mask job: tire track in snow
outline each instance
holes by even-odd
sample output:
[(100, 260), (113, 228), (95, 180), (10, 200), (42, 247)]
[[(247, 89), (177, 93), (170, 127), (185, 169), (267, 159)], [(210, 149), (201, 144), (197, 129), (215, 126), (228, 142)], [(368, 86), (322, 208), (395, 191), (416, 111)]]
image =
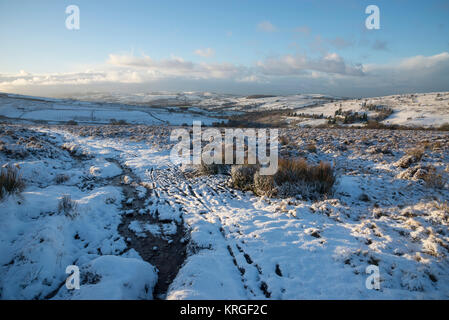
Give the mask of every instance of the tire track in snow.
[[(226, 224), (224, 220), (226, 217), (219, 213), (227, 210), (224, 208), (217, 208), (212, 203), (210, 206), (205, 203), (204, 195), (199, 195), (189, 184), (188, 187), (191, 195), (206, 209), (206, 213), (203, 218), (207, 220), (208, 216), (211, 216), (216, 219), (210, 219), (213, 221), (219, 221), (219, 230), (226, 245), (227, 250), (232, 259), (233, 263), (240, 275), (243, 286), (250, 296), (257, 298), (256, 292), (261, 292), (266, 299), (271, 298), (271, 293), (266, 282), (261, 279), (262, 275), (262, 270), (256, 262), (255, 264), (249, 254), (247, 254), (235, 238), (235, 236), (224, 228)], [(226, 208), (226, 197), (234, 198), (239, 197), (233, 192), (235, 191), (224, 186), (215, 185), (222, 193), (219, 202)], [(258, 288), (252, 287), (250, 280), (245, 276), (249, 273), (256, 277), (256, 282), (260, 284)], [(211, 186), (207, 186), (206, 191), (211, 193), (215, 200), (218, 194)], [(238, 250), (233, 250), (234, 248)]]

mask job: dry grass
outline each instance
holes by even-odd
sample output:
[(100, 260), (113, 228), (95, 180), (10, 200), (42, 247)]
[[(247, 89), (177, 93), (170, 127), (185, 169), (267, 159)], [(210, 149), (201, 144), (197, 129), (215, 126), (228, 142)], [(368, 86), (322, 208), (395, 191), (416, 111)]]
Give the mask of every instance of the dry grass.
[(435, 167), (431, 166), (428, 169), (427, 173), (423, 176), (423, 180), (425, 181), (427, 187), (431, 188), (442, 189), (444, 188), (446, 182), (442, 174), (438, 173)]
[(281, 136), (280, 138), (279, 136), (279, 141), (280, 145), (288, 145), (290, 143), (289, 138), (285, 136)]
[(7, 166), (2, 168), (0, 172), (0, 199), (2, 199), (6, 194), (10, 194), (15, 193), (22, 191), (25, 186), (25, 184), (17, 168), (12, 166)]
[(231, 180), (233, 187), (242, 190), (253, 190), (254, 176), (257, 170), (256, 165), (235, 165), (231, 167)]
[(126, 125), (129, 123), (125, 122), (127, 121), (122, 119), (117, 121), (116, 119), (110, 119), (110, 124), (113, 125)]
[(443, 147), (444, 149), (444, 146), (442, 142), (441, 141), (437, 141), (433, 143), (432, 146), (432, 151), (438, 151), (442, 149)]
[(433, 206), (437, 209), (443, 211), (446, 215), (446, 220), (449, 221), (449, 202), (447, 201), (441, 202), (435, 201), (434, 203), (433, 201)]
[(254, 188), (253, 190), (257, 195), (262, 196), (266, 196), (270, 197), (276, 195), (276, 187), (273, 176), (265, 175), (260, 175), (258, 171), (254, 174)]
[(292, 197), (300, 195), (303, 199), (318, 199), (332, 193), (332, 188), (336, 179), (334, 170), (330, 164), (322, 162), (316, 165), (309, 165), (306, 160), (301, 158), (295, 159), (284, 159), (280, 158), (278, 162), (278, 170), (273, 176), (263, 176), (259, 174), (257, 165), (247, 165), (233, 166), (231, 170), (231, 182), (234, 188), (242, 190), (251, 190), (257, 195), (285, 197)]
[(71, 178), (68, 175), (64, 174), (60, 174), (56, 175), (55, 179), (55, 183), (57, 184), (61, 184), (68, 181)]
[(311, 153), (316, 153), (317, 151), (317, 149), (316, 144), (312, 143), (309, 143), (308, 145), (307, 143), (306, 150)]
[(335, 182), (335, 174), (333, 168), (329, 163), (321, 162), (317, 165), (309, 165), (305, 159), (300, 158), (298, 159), (279, 159), (278, 166), (278, 170), (274, 177), (276, 184), (280, 186), (287, 183), (292, 185), (297, 184), (305, 184), (311, 187), (311, 192), (320, 194), (322, 195), (329, 194)]
[(211, 164), (207, 164), (202, 161), (200, 165), (197, 166), (197, 174), (200, 175), (210, 175), (223, 174), (227, 172), (228, 170), (228, 165), (224, 164), (217, 164), (213, 163)]
[(58, 211), (59, 213), (63, 213), (67, 216), (73, 219), (76, 215), (77, 204), (73, 199), (72, 201), (71, 196), (66, 194), (67, 195), (63, 195), (58, 205)]
[(376, 120), (368, 120), (366, 125), (365, 128), (370, 129), (386, 129), (394, 127), (392, 126), (388, 126)]
[(65, 123), (68, 125), (78, 125), (78, 123), (74, 120), (70, 120)]
[(417, 161), (421, 160), (425, 152), (425, 149), (423, 148), (413, 148), (406, 151), (407, 154), (413, 156), (415, 159)]

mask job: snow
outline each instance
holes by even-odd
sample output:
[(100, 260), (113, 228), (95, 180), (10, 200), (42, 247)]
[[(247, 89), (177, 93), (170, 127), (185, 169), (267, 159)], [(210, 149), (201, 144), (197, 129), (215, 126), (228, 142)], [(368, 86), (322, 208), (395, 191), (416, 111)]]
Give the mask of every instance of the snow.
[(393, 124), (410, 126), (429, 127), (437, 127), (449, 122), (449, 92), (436, 92), (434, 93), (428, 93), (396, 95), (381, 97), (344, 100), (325, 103), (319, 106), (303, 108), (297, 112), (313, 115), (318, 115), (322, 114), (326, 117), (330, 116), (334, 116), (336, 110), (341, 108), (343, 111), (366, 112), (369, 116), (374, 113), (363, 109), (362, 104), (388, 106), (393, 110), (393, 114), (386, 119), (381, 123), (392, 125)]
[[(2, 299), (29, 299), (44, 298), (59, 287), (65, 279), (65, 269), (67, 265), (71, 265), (82, 259), (93, 259), (100, 254), (118, 254), (126, 248), (124, 241), (116, 236), (116, 229), (121, 220), (115, 204), (108, 204), (107, 199), (114, 199), (116, 203), (121, 201), (121, 191), (113, 187), (103, 187), (94, 189), (89, 192), (80, 192), (78, 188), (69, 186), (50, 186), (46, 188), (29, 187), (19, 196), (10, 196), (4, 201), (0, 203), (0, 226), (1, 230), (0, 241), (0, 251)], [(70, 194), (72, 198), (77, 204), (77, 215), (73, 218), (58, 212), (58, 204), (63, 194)]]
[[(432, 131), (409, 131), (287, 128), (282, 131), (294, 144), (293, 150), (302, 153), (310, 162), (327, 161), (335, 164), (339, 179), (332, 196), (315, 201), (258, 197), (251, 193), (231, 189), (227, 184), (229, 177), (224, 175), (187, 177), (170, 160), (169, 128), (158, 125), (153, 127), (133, 126), (124, 130), (118, 126), (77, 126), (1, 125), (0, 146), (10, 151), (0, 153), (0, 164), (17, 164), (27, 186), (20, 194), (8, 195), (0, 201), (0, 298), (5, 299), (153, 299), (155, 285), (161, 274), (142, 252), (128, 246), (134, 233), (140, 240), (157, 239), (161, 242), (151, 244), (145, 249), (155, 255), (164, 253), (165, 244), (177, 243), (179, 236), (186, 245), (186, 258), (165, 294), (159, 297), (170, 299), (449, 299), (448, 210), (449, 192), (447, 185), (439, 189), (427, 187), (421, 179), (410, 179), (400, 174), (407, 170), (394, 165), (407, 151), (426, 141), (428, 146), (420, 163), (411, 165), (433, 166), (446, 180), (449, 155), (448, 133)], [(81, 277), (81, 290), (69, 290), (64, 285), (67, 265), (79, 265)], [(371, 265), (380, 267), (381, 290), (366, 289), (366, 268)], [(62, 212), (58, 206), (65, 195), (69, 195), (75, 207), (71, 213)], [(123, 229), (132, 231), (127, 237), (118, 231), (126, 214), (132, 222)], [(313, 139), (317, 144), (317, 153), (306, 153), (306, 146)], [(70, 179), (59, 184), (54, 178), (65, 173)], [(136, 193), (131, 196), (123, 192), (133, 187)], [(122, 183), (124, 176), (130, 177), (127, 185)], [(359, 200), (366, 194), (367, 200)], [(275, 98), (260, 98), (270, 101)]]
[(325, 119), (313, 119), (309, 120), (301, 121), (298, 125), (301, 127), (312, 127), (326, 124), (327, 122), (327, 120)]
[[(55, 140), (61, 147), (64, 143), (61, 137), (54, 135), (52, 139), (44, 140), (45, 149), (34, 153), (23, 160), (15, 162), (18, 166), (27, 186), (19, 195), (11, 195), (0, 201), (0, 294), (3, 299), (85, 298), (99, 299), (132, 298), (151, 298), (156, 276), (152, 266), (145, 261), (118, 257), (127, 250), (125, 241), (116, 233), (121, 220), (120, 203), (123, 199), (120, 188), (113, 186), (88, 185), (92, 178), (107, 178), (121, 174), (121, 169), (99, 156), (81, 163), (53, 144)], [(105, 280), (91, 287), (87, 286), (73, 296), (61, 292), (66, 279), (65, 268), (73, 264), (98, 272)], [(75, 205), (73, 212), (68, 213), (60, 212), (59, 205), (64, 195), (69, 195)], [(56, 175), (65, 173), (71, 178), (63, 184), (56, 184), (55, 179)], [(116, 260), (97, 260), (108, 255), (116, 255)], [(130, 274), (117, 277), (117, 272), (128, 269)], [(147, 276), (147, 281), (137, 283), (136, 279)], [(0, 160), (5, 163), (5, 154), (0, 154)], [(140, 271), (141, 275), (133, 274)]]
[(103, 159), (96, 159), (92, 161), (92, 166), (90, 167), (89, 172), (93, 177), (100, 178), (109, 178), (117, 176), (121, 174), (122, 170), (115, 164), (107, 161)]
[(71, 121), (88, 124), (107, 124), (114, 120), (118, 121), (123, 120), (129, 124), (137, 124), (156, 125), (160, 124), (173, 125), (181, 125), (185, 124), (192, 125), (193, 120), (201, 120), (203, 124), (208, 125), (223, 119), (211, 117), (197, 113), (175, 111), (168, 108), (140, 106), (111, 103), (110, 104), (95, 102), (85, 102), (69, 100), (43, 100), (30, 97), (14, 95), (0, 95), (0, 116), (11, 118), (22, 121), (43, 121), (51, 123), (57, 123)]
[[(177, 93), (163, 92), (127, 94), (121, 93), (87, 93), (64, 97), (66, 99), (52, 99), (6, 94), (0, 96), (0, 116), (23, 121), (46, 121), (50, 123), (58, 123), (73, 120), (79, 123), (92, 124), (108, 124), (112, 120), (123, 120), (130, 124), (163, 125), (191, 125), (194, 120), (201, 120), (204, 125), (210, 125), (215, 122), (227, 121), (223, 116), (239, 115), (246, 112), (261, 111), (291, 110), (297, 114), (334, 116), (336, 110), (341, 109), (345, 111), (364, 112), (373, 117), (377, 113), (362, 108), (363, 104), (383, 105), (391, 108), (394, 112), (381, 122), (385, 124), (391, 124), (426, 127), (437, 127), (449, 122), (449, 116), (447, 112), (449, 105), (449, 92), (443, 92), (394, 95), (382, 97), (347, 99), (320, 94), (302, 94), (266, 97), (251, 97), (203, 92), (183, 92)], [(300, 126), (318, 126), (326, 123), (326, 119), (306, 119), (300, 122)], [(298, 119), (286, 117), (287, 122)]]
[(89, 275), (91, 281), (94, 278), (97, 283), (81, 285), (79, 290), (68, 290), (63, 287), (53, 299), (92, 300), (118, 300), (153, 299), (152, 291), (157, 281), (157, 270), (148, 263), (139, 259), (119, 257), (117, 256), (105, 255), (95, 259), (84, 265), (80, 268), (80, 273)]

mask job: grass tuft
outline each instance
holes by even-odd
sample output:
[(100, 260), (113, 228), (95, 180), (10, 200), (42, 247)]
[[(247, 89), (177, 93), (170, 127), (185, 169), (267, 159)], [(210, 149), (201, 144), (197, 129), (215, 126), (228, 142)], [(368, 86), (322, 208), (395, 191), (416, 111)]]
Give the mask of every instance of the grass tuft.
[(66, 194), (62, 196), (58, 205), (58, 211), (59, 213), (63, 213), (68, 217), (73, 218), (77, 215), (76, 213), (77, 205), (76, 201), (72, 200), (70, 195)]
[(268, 176), (259, 175), (258, 166), (254, 165), (246, 165), (232, 166), (231, 171), (231, 183), (234, 188), (242, 190), (252, 190), (256, 195), (272, 197), (276, 196), (284, 198), (297, 196), (301, 196), (304, 199), (317, 199), (331, 194), (336, 178), (333, 167), (329, 163), (321, 162), (316, 165), (310, 165), (304, 158), (290, 159), (285, 159), (281, 158), (278, 162), (278, 170), (274, 175)]
[(10, 194), (17, 193), (23, 190), (25, 186), (25, 184), (17, 168), (13, 166), (9, 165), (1, 169), (0, 174), (0, 199), (2, 199), (6, 194)]

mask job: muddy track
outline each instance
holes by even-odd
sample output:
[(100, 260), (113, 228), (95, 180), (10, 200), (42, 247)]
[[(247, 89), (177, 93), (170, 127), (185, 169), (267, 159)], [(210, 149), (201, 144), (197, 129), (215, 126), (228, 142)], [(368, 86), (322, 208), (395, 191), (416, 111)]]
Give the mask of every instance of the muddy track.
[[(118, 227), (119, 234), (124, 238), (127, 245), (125, 252), (132, 248), (138, 252), (142, 259), (150, 263), (158, 269), (158, 281), (153, 292), (154, 299), (164, 299), (169, 286), (176, 276), (186, 258), (186, 248), (188, 243), (188, 239), (182, 218), (180, 223), (173, 222), (176, 224), (176, 233), (170, 233), (170, 235), (165, 235), (155, 236), (148, 231), (143, 238), (138, 236), (129, 228), (129, 224), (133, 221), (137, 221), (154, 225), (158, 225), (163, 231), (162, 224), (172, 221), (160, 220), (157, 211), (157, 206), (151, 206), (159, 202), (157, 189), (153, 189), (155, 183), (142, 185), (140, 179), (128, 168), (115, 159), (111, 158), (107, 158), (106, 160), (117, 165), (122, 170), (122, 174), (112, 178), (98, 179), (84, 179), (78, 187), (81, 189), (88, 189), (90, 190), (99, 185), (113, 185), (122, 189), (124, 198), (121, 204), (124, 212), (121, 223)], [(68, 152), (67, 153), (70, 157), (77, 162), (80, 168), (83, 168), (84, 161), (91, 159), (89, 157)], [(139, 192), (136, 188), (140, 186), (146, 188), (146, 193), (144, 197), (139, 197)], [(61, 147), (46, 137), (40, 137), (56, 148), (61, 149)], [(128, 184), (123, 183), (125, 176), (131, 177), (132, 182)], [(149, 207), (156, 207), (156, 212), (149, 212)], [(128, 203), (129, 199), (133, 199), (132, 203)], [(142, 214), (142, 210), (146, 213)]]
[[(87, 180), (82, 183), (84, 188), (94, 187), (94, 185), (113, 185), (122, 189), (124, 198), (121, 204), (123, 213), (122, 221), (118, 228), (119, 234), (125, 239), (127, 246), (126, 251), (132, 248), (137, 251), (140, 256), (158, 269), (158, 280), (153, 293), (155, 299), (165, 299), (168, 288), (175, 278), (187, 257), (187, 250), (189, 235), (181, 215), (181, 222), (172, 222), (176, 224), (176, 233), (155, 235), (147, 231), (143, 237), (130, 229), (130, 223), (137, 221), (143, 224), (158, 225), (162, 231), (164, 225), (173, 221), (160, 219), (158, 211), (159, 205), (168, 205), (165, 195), (181, 206), (182, 211), (194, 201), (198, 206), (203, 207), (208, 216), (213, 216), (220, 221), (220, 232), (227, 244), (227, 248), (236, 268), (240, 274), (243, 287), (254, 298), (258, 289), (266, 298), (270, 298), (271, 293), (266, 283), (261, 279), (263, 275), (261, 269), (243, 249), (244, 244), (237, 241), (230, 232), (225, 230), (225, 218), (216, 212), (212, 207), (205, 203), (201, 195), (196, 192), (188, 182), (184, 191), (175, 183), (180, 177), (178, 171), (171, 168), (160, 170), (152, 170), (146, 173), (149, 181), (142, 182), (138, 176), (134, 174), (132, 170), (114, 158), (106, 158), (106, 160), (117, 165), (122, 170), (121, 174), (113, 178), (99, 179), (93, 181)], [(238, 197), (233, 190), (224, 185), (218, 185), (214, 188), (208, 187), (206, 192), (214, 196), (220, 195), (232, 199)], [(259, 283), (259, 287), (251, 287), (246, 278), (246, 273), (253, 268), (258, 272), (250, 272), (255, 273)], [(69, 154), (82, 165), (85, 158)], [(146, 190), (146, 195), (139, 197), (139, 191), (143, 186)], [(130, 183), (123, 183), (126, 176), (132, 179)], [(183, 175), (182, 180), (187, 183)]]
[[(132, 248), (137, 251), (142, 258), (154, 266), (158, 269), (158, 280), (153, 293), (155, 299), (164, 299), (169, 286), (176, 276), (186, 258), (187, 237), (183, 221), (176, 223), (176, 233), (168, 235), (161, 234), (160, 236), (156, 236), (149, 232), (146, 232), (144, 237), (139, 236), (129, 228), (130, 223), (134, 221), (156, 225), (163, 229), (161, 226), (169, 221), (159, 219), (156, 205), (155, 212), (147, 212), (143, 214), (141, 212), (159, 201), (157, 192), (146, 184), (143, 185), (147, 191), (145, 197), (139, 198), (137, 187), (142, 185), (140, 180), (128, 167), (124, 166), (118, 161), (111, 158), (105, 160), (114, 163), (122, 169), (122, 174), (111, 179), (111, 183), (122, 188), (124, 197), (122, 204), (122, 209), (126, 212), (122, 217), (122, 221), (118, 228), (119, 233), (125, 240), (129, 249)], [(122, 183), (125, 176), (131, 177), (132, 182), (128, 184)], [(128, 203), (129, 198), (134, 200)]]

